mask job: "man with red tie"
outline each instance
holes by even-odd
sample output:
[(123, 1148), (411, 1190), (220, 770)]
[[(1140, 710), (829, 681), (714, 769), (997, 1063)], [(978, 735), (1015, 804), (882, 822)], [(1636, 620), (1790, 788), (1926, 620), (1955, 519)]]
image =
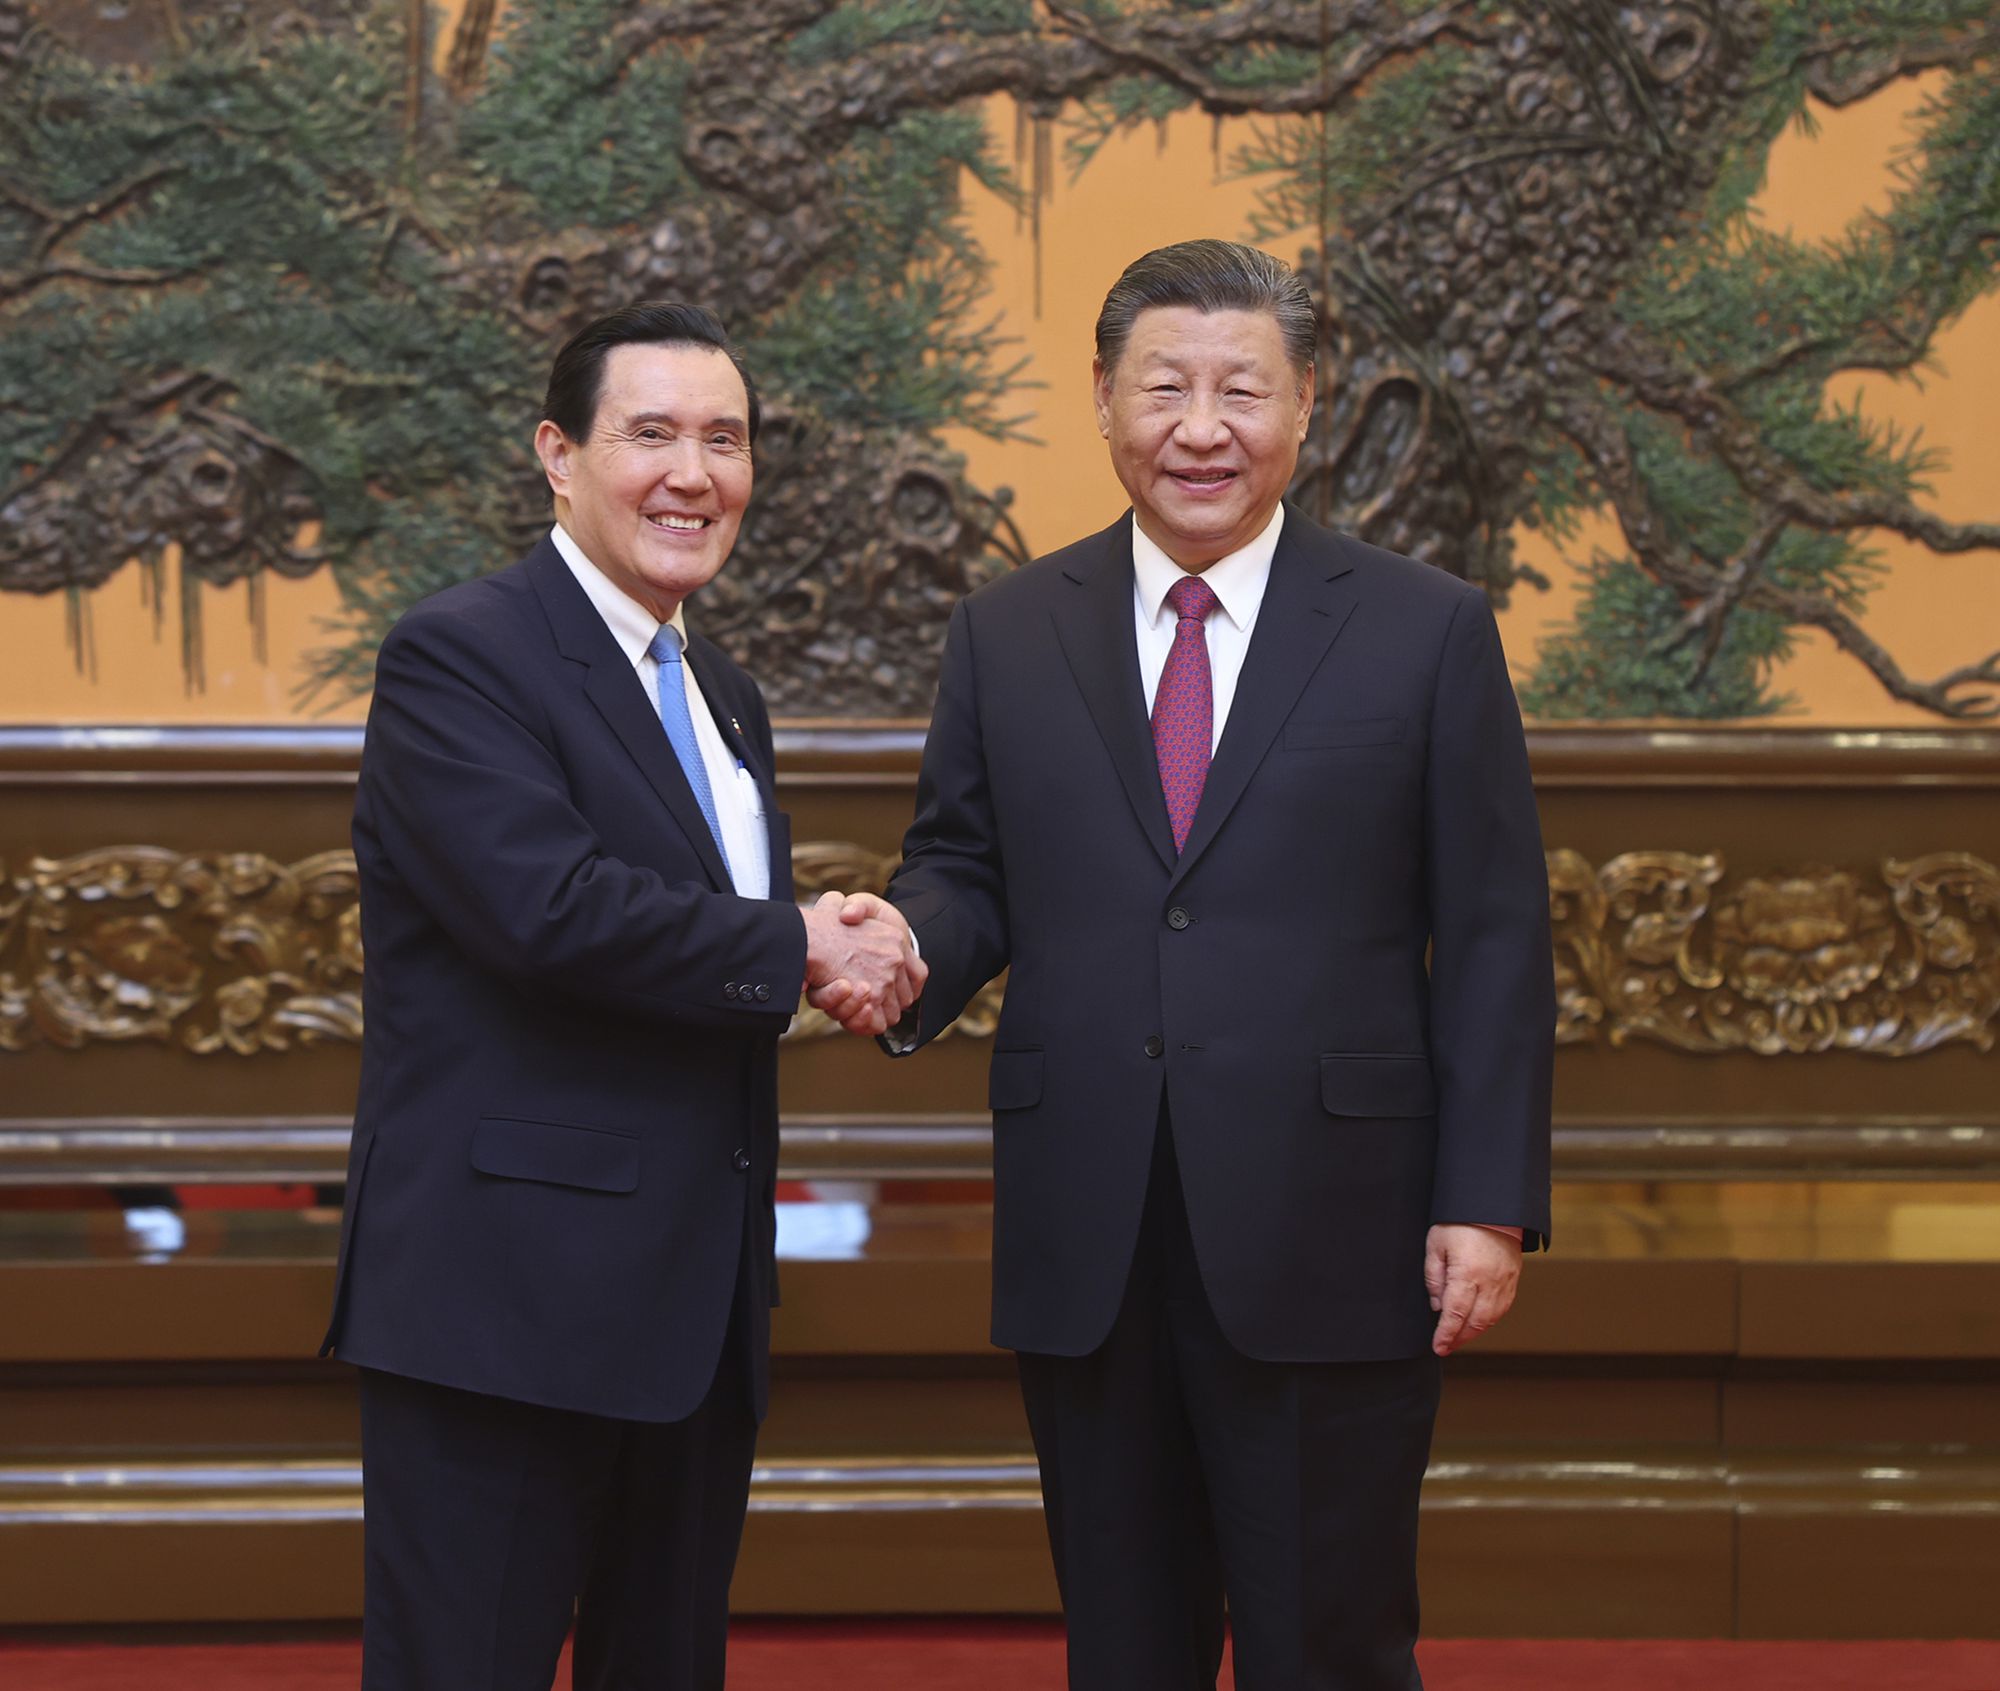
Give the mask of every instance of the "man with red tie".
[[(1308, 290), (1284, 264), (1249, 247), (1201, 240), (1146, 254), (1112, 288), (1096, 326), (1096, 416), (1133, 509), (1110, 527), (977, 592), (953, 614), (912, 829), (888, 896), (910, 921), (930, 972), (921, 1000), (888, 1039), (900, 1051), (937, 1035), (985, 982), (1012, 966), (989, 1076), (996, 1174), (993, 1339), (1018, 1352), (1078, 1691), (1169, 1691), (1215, 1684), (1227, 1608), (1242, 1691), (1411, 1691), (1415, 1670), (1417, 1505), (1439, 1390), (1439, 1358), (1497, 1321), (1512, 1301), (1523, 1247), (1547, 1241), (1553, 1001), (1545, 870), (1519, 715), (1486, 598), (1461, 580), (1318, 527), (1283, 502), (1312, 413), (1316, 324)], [(877, 1032), (882, 1013), (842, 1003), (836, 987), (821, 998), (857, 1032)]]

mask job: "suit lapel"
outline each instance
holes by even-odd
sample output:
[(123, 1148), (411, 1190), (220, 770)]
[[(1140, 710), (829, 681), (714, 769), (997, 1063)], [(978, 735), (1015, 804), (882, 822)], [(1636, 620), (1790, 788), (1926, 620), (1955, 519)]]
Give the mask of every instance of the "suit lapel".
[(634, 669), (551, 541), (544, 540), (526, 560), (526, 570), (546, 613), (561, 657), (585, 665), (584, 691), (688, 838), (716, 891), (731, 891), (731, 882), (714, 838), (657, 713)]
[(1056, 631), (1070, 669), (1108, 751), (1138, 822), (1165, 867), (1172, 870), (1176, 859), (1137, 662), (1129, 515), (1095, 537), (1092, 545), (1063, 568), (1071, 590), (1060, 597), (1054, 616)]
[(1338, 580), (1350, 571), (1334, 538), (1311, 525), (1288, 505), (1266, 588), (1226, 722), (1186, 844), (1175, 867), (1175, 882), (1184, 877), (1229, 817), (1306, 684), (1341, 631), (1356, 604), (1352, 592)]

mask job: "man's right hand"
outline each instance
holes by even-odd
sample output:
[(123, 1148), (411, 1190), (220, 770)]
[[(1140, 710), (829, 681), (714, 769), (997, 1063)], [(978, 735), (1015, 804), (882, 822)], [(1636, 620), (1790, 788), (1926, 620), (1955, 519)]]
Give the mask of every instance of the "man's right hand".
[(806, 986), (808, 1002), (829, 1015), (849, 1032), (871, 1037), (894, 1027), (921, 992), (928, 970), (916, 953), (907, 924), (893, 906), (872, 895), (829, 892), (801, 911), (807, 930)]

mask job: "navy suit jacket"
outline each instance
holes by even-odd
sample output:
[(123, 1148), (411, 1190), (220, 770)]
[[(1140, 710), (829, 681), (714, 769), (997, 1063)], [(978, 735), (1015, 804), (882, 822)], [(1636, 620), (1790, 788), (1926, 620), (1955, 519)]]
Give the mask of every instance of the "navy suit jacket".
[(1434, 1328), (1421, 1271), (1432, 1221), (1521, 1224), (1533, 1247), (1547, 1237), (1553, 994), (1546, 874), (1520, 718), (1485, 595), (1446, 574), (1319, 528), (1289, 507), (1244, 667), (1185, 850), (1175, 854), (1136, 659), (1129, 519), (979, 590), (953, 613), (913, 824), (889, 895), (913, 924), (931, 974), (918, 1010), (920, 1039), (934, 1037), (988, 979), (1012, 966), (990, 1071), (996, 1182), (993, 1339), (1008, 1348), (1079, 1356), (1100, 1344), (1120, 1306), (1165, 1095), (1201, 1274), (1226, 1335), (1252, 1358), (1311, 1362), (1414, 1357)]
[(680, 1420), (709, 1389), (740, 1280), (751, 1308), (756, 1412), (763, 1412), (773, 1267), (777, 1043), (804, 979), (805, 931), (791, 900), (789, 826), (776, 809), (769, 721), (755, 683), (708, 641), (694, 637), (686, 655), (725, 738), (758, 779), (770, 824), (771, 898), (739, 898), (642, 682), (550, 541), (509, 569), (433, 596), (407, 613), (383, 643), (361, 767), (353, 831), (366, 958), (363, 1062), (329, 1349), (360, 1365), (537, 1404), (633, 1419)]

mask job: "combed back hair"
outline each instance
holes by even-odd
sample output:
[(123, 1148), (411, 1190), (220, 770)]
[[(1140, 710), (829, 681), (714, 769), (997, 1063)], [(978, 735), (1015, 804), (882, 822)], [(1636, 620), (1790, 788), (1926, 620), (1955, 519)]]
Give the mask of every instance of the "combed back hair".
[(667, 301), (640, 301), (599, 317), (572, 336), (558, 352), (552, 366), (541, 415), (556, 424), (572, 442), (586, 443), (594, 426), (605, 362), (614, 348), (633, 344), (706, 346), (726, 354), (744, 383), (748, 408), (747, 425), (751, 442), (756, 442), (762, 412), (754, 382), (718, 316), (701, 306)]
[(1308, 288), (1296, 271), (1276, 257), (1246, 244), (1201, 238), (1152, 250), (1130, 264), (1107, 294), (1095, 327), (1096, 357), (1106, 373), (1117, 367), (1139, 313), (1151, 308), (1189, 307), (1205, 313), (1233, 310), (1267, 313), (1278, 323), (1289, 362), (1301, 380), (1314, 359), (1317, 343), (1316, 311)]

